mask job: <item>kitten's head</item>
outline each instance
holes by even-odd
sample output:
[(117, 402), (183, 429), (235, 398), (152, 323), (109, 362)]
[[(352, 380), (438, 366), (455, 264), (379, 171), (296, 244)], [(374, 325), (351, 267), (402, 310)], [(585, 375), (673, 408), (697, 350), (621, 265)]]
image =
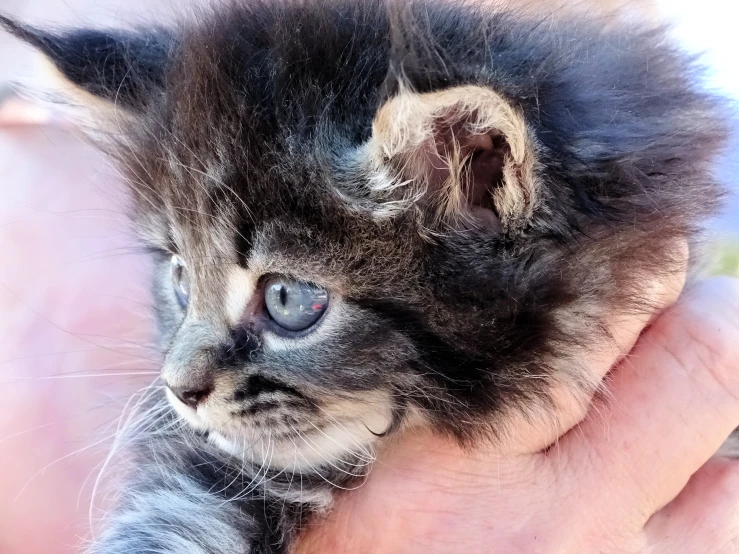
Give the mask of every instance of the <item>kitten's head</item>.
[(166, 357), (161, 375), (173, 405), (185, 419), (227, 449), (279, 466), (309, 469), (361, 451), (406, 422), (430, 425), (464, 440), (499, 434), (508, 411), (545, 405), (553, 385), (588, 388), (587, 372), (577, 365), (580, 346), (599, 334), (612, 308), (643, 309), (640, 282), (646, 274), (670, 267), (671, 243), (691, 236), (720, 195), (708, 167), (723, 138), (717, 101), (695, 90), (693, 67), (655, 32), (599, 31), (581, 21), (570, 25), (427, 2), (419, 9), (387, 10), (382, 2), (337, 2), (250, 2), (202, 16), (199, 23), (168, 31), (46, 33), (5, 21), (6, 27), (42, 49), (73, 87), (73, 95), (93, 111), (131, 184), (135, 221), (157, 258), (156, 293)]

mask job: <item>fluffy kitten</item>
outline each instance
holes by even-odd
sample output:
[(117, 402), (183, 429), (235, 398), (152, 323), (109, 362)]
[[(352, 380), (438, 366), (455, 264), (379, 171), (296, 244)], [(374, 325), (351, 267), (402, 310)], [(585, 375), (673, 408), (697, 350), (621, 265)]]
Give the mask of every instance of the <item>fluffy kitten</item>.
[(724, 138), (722, 103), (699, 90), (696, 67), (657, 31), (603, 27), (599, 21), (558, 21), (517, 11), (444, 2), (390, 3), (373, 0), (246, 1), (204, 11), (181, 27), (155, 30), (46, 32), (2, 18), (5, 27), (46, 54), (67, 81), (68, 96), (96, 122), (95, 137), (120, 163), (130, 182), (133, 218), (158, 262), (155, 291), (165, 358), (161, 375), (173, 413), (163, 393), (151, 400), (146, 428), (139, 424), (128, 452), (134, 463), (104, 532), (90, 549), (94, 553), (188, 553), (231, 554), (287, 552), (301, 522), (330, 505), (333, 485), (346, 486), (366, 473), (377, 446), (410, 425), (426, 425), (468, 444), (502, 435), (509, 412), (546, 408), (552, 386), (564, 384), (589, 395), (593, 386), (578, 362), (581, 346), (599, 335), (612, 308), (643, 310), (642, 276), (671, 268), (670, 244), (692, 238), (721, 195), (710, 166)]

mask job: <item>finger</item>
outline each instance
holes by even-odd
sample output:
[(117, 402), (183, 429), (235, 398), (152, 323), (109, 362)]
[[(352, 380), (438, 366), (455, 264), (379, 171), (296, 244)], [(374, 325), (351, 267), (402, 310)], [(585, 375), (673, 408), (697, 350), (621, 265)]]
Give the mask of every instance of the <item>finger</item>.
[(735, 320), (739, 306), (739, 285), (732, 279), (716, 279), (698, 285), (656, 321), (640, 340), (630, 356), (615, 369), (609, 385), (611, 397), (601, 397), (596, 400), (588, 417), (578, 428), (560, 441), (560, 451), (567, 452), (567, 460), (584, 466), (581, 487), (608, 495), (610, 508), (617, 514), (641, 504), (644, 521), (678, 494), (693, 473), (713, 455), (739, 422), (739, 329)]
[(739, 551), (739, 461), (722, 458), (714, 458), (695, 473), (678, 497), (651, 518), (645, 528), (651, 550), (655, 554), (672, 554), (678, 552), (708, 552), (718, 554), (733, 554)]
[(673, 257), (675, 268), (644, 282), (638, 303), (639, 309), (618, 308), (605, 319), (609, 326), (600, 333), (593, 332), (594, 343), (573, 354), (566, 363), (570, 371), (564, 371), (563, 382), (551, 392), (553, 403), (542, 418), (530, 417), (520, 422), (513, 436), (520, 437), (512, 449), (516, 453), (532, 453), (541, 451), (554, 443), (563, 435), (582, 421), (586, 416), (594, 393), (600, 386), (604, 377), (633, 347), (645, 327), (664, 309), (676, 302), (685, 284), (688, 255), (688, 246), (684, 240), (675, 244)]

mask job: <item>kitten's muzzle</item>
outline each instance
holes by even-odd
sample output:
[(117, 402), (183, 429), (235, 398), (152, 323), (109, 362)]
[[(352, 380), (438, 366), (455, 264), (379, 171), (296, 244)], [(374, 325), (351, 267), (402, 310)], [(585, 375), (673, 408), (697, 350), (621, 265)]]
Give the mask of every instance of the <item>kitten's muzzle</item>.
[(175, 336), (164, 360), (161, 372), (162, 381), (176, 398), (185, 405), (194, 409), (203, 403), (216, 388), (215, 377), (213, 369), (215, 362), (213, 354), (224, 341), (224, 332), (207, 323), (195, 320), (185, 320)]

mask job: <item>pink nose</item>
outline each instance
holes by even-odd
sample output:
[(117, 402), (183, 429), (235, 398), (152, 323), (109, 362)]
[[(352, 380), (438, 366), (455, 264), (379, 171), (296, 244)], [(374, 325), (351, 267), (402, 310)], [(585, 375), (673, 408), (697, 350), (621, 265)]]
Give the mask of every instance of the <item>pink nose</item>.
[(169, 388), (178, 399), (185, 404), (194, 409), (203, 401), (204, 401), (213, 390), (212, 385), (208, 383), (205, 383), (199, 386), (174, 387), (170, 386)]

